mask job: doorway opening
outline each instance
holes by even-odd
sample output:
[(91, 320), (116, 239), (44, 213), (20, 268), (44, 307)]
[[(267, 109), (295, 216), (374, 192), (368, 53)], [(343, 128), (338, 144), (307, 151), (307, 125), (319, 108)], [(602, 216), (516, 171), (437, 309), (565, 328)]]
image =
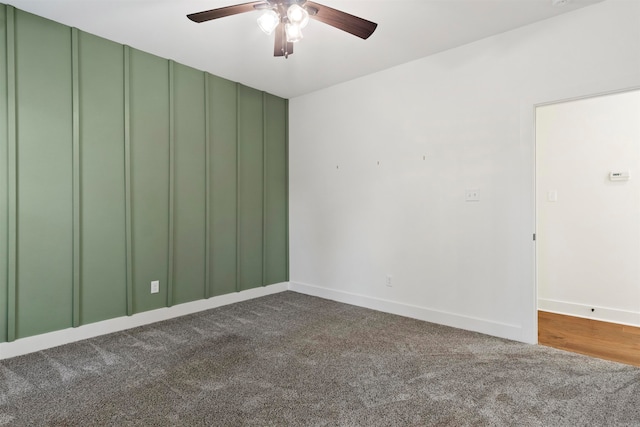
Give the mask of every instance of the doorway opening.
[(546, 105), (536, 106), (536, 240), (538, 331), (539, 343), (567, 350), (640, 366), (640, 89)]

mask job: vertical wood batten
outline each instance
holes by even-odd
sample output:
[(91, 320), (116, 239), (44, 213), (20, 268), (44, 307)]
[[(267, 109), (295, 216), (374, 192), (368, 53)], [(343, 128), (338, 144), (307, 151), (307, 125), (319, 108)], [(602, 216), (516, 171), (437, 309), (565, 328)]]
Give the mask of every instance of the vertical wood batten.
[(237, 82), (235, 85), (236, 91), (236, 213), (236, 275), (235, 280), (236, 278), (235, 288), (236, 292), (240, 292), (240, 259), (241, 255), (240, 222), (240, 211), (241, 207), (240, 198), (240, 188), (241, 190), (240, 179), (241, 166), (240, 157), (240, 139), (241, 135), (240, 130), (240, 86)]
[(267, 112), (266, 93), (262, 91), (262, 122), (263, 120), (262, 143), (263, 179), (263, 186), (262, 190), (263, 194), (262, 201), (262, 277), (261, 282), (262, 286), (266, 286), (266, 270), (267, 262), (266, 258), (267, 248), (267, 205), (268, 189), (267, 182), (268, 178), (267, 171), (267, 144), (268, 146), (267, 137)]
[(127, 45), (123, 47), (124, 63), (123, 71), (124, 73), (124, 143), (125, 179), (125, 234), (126, 256), (126, 295), (127, 307), (126, 311), (127, 315), (133, 315), (133, 252), (131, 212), (131, 143), (130, 98), (130, 49)]
[(81, 175), (80, 154), (80, 103), (79, 92), (80, 88), (79, 79), (79, 49), (78, 28), (71, 28), (72, 57), (72, 145), (73, 165), (72, 178), (73, 194), (72, 198), (73, 202), (73, 247), (72, 306), (73, 311), (72, 316), (72, 323), (73, 327), (79, 326), (81, 321), (80, 316), (81, 269), (81, 219), (80, 196)]
[(17, 107), (16, 88), (15, 9), (7, 4), (6, 9), (7, 68), (8, 119), (7, 123), (8, 145), (8, 231), (7, 290), (7, 341), (14, 341), (16, 337), (16, 326), (17, 264), (17, 145)]
[(204, 100), (205, 122), (205, 262), (204, 299), (211, 297), (210, 283), (211, 277), (211, 269), (210, 265), (211, 259), (211, 210), (210, 206), (211, 200), (211, 187), (210, 183), (211, 177), (211, 162), (210, 158), (211, 152), (211, 140), (210, 133), (211, 129), (210, 118), (210, 104), (209, 100), (210, 96), (209, 78), (207, 73), (203, 73), (204, 81), (204, 90), (205, 95)]
[(5, 342), (7, 338), (7, 325), (6, 321), (7, 317), (7, 263), (8, 257), (7, 253), (8, 247), (8, 194), (8, 161), (7, 121), (8, 117), (7, 110), (8, 101), (7, 90), (7, 54), (6, 47), (7, 43), (6, 36), (6, 11), (7, 7), (3, 4), (0, 4), (0, 130), (0, 177), (0, 293), (0, 342)]
[(169, 307), (173, 305), (174, 295), (173, 296), (174, 268), (174, 223), (175, 209), (174, 202), (175, 180), (175, 108), (174, 61), (168, 61), (169, 71), (169, 166), (169, 179), (168, 218), (168, 258), (167, 263), (168, 267), (167, 272), (167, 298), (166, 305)]
[(289, 100), (285, 99), (285, 175), (285, 220), (286, 230), (285, 234), (286, 242), (286, 253), (285, 257), (286, 267), (286, 281), (290, 281), (289, 250)]

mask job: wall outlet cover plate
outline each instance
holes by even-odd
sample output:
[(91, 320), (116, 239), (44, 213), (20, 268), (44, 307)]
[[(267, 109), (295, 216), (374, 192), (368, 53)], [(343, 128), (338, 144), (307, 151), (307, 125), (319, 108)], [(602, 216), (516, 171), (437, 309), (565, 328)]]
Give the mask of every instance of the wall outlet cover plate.
[(466, 190), (465, 191), (465, 201), (471, 202), (472, 201), (479, 201), (480, 199), (479, 189), (468, 189)]

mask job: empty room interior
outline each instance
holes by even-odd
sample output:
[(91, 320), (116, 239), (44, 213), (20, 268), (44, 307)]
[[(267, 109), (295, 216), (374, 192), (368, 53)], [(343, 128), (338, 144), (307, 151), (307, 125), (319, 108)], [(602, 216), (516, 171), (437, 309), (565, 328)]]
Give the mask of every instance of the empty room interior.
[(0, 425), (640, 425), (640, 0), (323, 0), (267, 0), (238, 4), (229, 0), (142, 1), (4, 0), (0, 7)]

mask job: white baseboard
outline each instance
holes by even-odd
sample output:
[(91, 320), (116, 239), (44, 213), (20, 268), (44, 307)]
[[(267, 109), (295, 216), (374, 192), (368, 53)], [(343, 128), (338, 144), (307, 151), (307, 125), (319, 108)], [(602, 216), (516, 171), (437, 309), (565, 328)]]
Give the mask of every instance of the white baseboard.
[(640, 327), (640, 312), (627, 311), (592, 305), (587, 305), (548, 299), (538, 299), (538, 310), (578, 317), (633, 326)]
[(453, 327), (508, 339), (524, 342), (528, 342), (523, 335), (521, 326), (496, 322), (427, 308), (353, 293), (295, 282), (289, 282), (289, 289), (300, 293), (371, 309), (388, 313)]
[(57, 346), (153, 323), (202, 311), (264, 296), (281, 292), (288, 290), (288, 283), (284, 282), (267, 286), (190, 302), (140, 313), (129, 316), (125, 316), (71, 328), (23, 338), (10, 342), (0, 343), (0, 360), (39, 351)]

